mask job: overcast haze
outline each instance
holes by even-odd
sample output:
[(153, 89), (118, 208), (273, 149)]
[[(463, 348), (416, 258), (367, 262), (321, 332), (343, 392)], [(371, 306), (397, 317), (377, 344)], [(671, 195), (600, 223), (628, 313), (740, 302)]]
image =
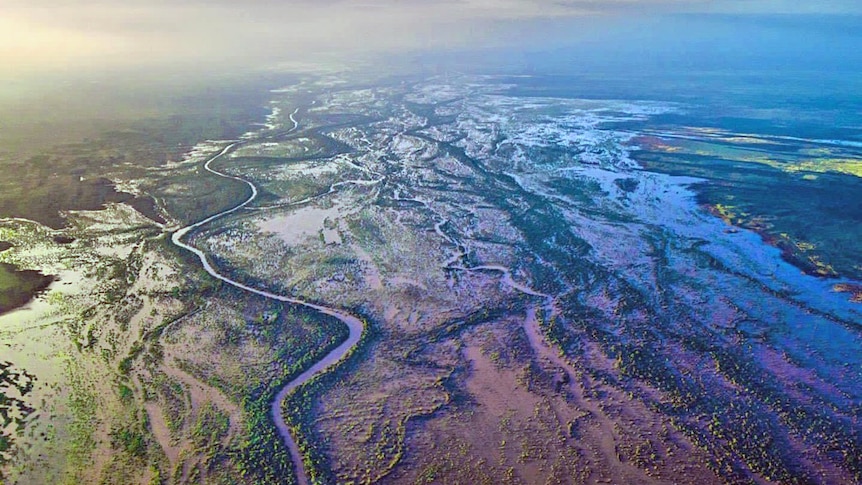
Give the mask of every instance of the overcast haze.
[[(637, 18), (653, 14), (684, 13), (768, 14), (779, 13), (813, 14), (835, 13), (858, 14), (862, 9), (858, 1), (840, 0), (809, 2), (790, 0), (701, 1), (693, 0), (641, 1), (559, 0), (368, 0), (216, 1), (116, 0), (92, 1), (54, 0), (5, 0), (0, 21), (0, 62), (6, 74), (135, 67), (206, 64), (221, 61), (243, 66), (262, 66), (268, 63), (314, 61), (335, 56), (348, 57), (355, 54), (441, 48), (475, 47), (567, 41), (559, 22), (569, 20), (575, 23), (589, 17), (593, 23)], [(553, 22), (557, 27), (542, 34), (541, 22)]]
[(843, 0), (804, 2), (793, 0), (327, 0), (176, 1), (160, 0), (0, 0), (0, 139), (11, 136), (12, 129), (32, 135), (47, 120), (107, 119), (142, 116), (144, 112), (168, 108), (184, 97), (220, 89), (240, 93), (283, 82), (278, 76), (321, 66), (339, 69), (372, 66), (375, 74), (454, 67), (485, 72), (591, 75), (596, 79), (624, 78), (626, 92), (605, 91), (606, 96), (676, 94), (681, 83), (689, 95), (718, 86), (730, 92), (734, 75), (738, 87), (750, 81), (739, 77), (756, 70), (763, 76), (758, 82), (776, 85), (767, 92), (796, 97), (800, 71), (807, 89), (840, 94), (860, 91), (862, 2)]

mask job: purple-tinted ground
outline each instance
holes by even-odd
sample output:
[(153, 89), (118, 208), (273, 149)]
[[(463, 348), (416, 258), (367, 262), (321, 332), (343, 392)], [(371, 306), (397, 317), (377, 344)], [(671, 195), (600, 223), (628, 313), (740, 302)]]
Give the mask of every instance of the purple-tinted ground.
[[(278, 149), (296, 153), (290, 144), (341, 144), (340, 152), (314, 159), (319, 173), (303, 175), (288, 170), (297, 160), (262, 163), (239, 155), (224, 169), (256, 182), (277, 203), (232, 220), (199, 241), (229, 269), (326, 304), (359, 309), (376, 321), (377, 337), (335, 385), (313, 387), (313, 412), (288, 418), (302, 430), (308, 451), (306, 466), (319, 476), (340, 481), (498, 480), (631, 483), (712, 482), (848, 483), (862, 479), (862, 307), (853, 297), (853, 280), (806, 276), (756, 232), (731, 226), (700, 203), (696, 190), (706, 179), (643, 170), (639, 142), (653, 118), (683, 113), (691, 106), (664, 103), (515, 97), (495, 78), (461, 78), (365, 89), (327, 87), (296, 115), (308, 128)], [(288, 239), (271, 224), (302, 214), (295, 204), (327, 210), (318, 237), (302, 233)], [(301, 200), (291, 194), (316, 186), (319, 197)], [(357, 116), (350, 126), (332, 123), (333, 114)], [(289, 88), (284, 95), (282, 113), (292, 108)]]

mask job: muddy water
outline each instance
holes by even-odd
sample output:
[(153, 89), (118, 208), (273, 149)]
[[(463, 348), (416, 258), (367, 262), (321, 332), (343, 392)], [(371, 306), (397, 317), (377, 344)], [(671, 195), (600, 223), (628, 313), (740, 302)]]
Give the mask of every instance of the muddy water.
[(326, 228), (325, 223), (326, 219), (334, 220), (339, 214), (338, 206), (327, 209), (313, 207), (306, 207), (289, 214), (279, 216), (263, 221), (259, 225), (260, 231), (275, 233), (288, 245), (301, 244), (307, 237), (315, 237), (322, 232), (326, 243), (340, 243), (341, 239), (336, 230)]

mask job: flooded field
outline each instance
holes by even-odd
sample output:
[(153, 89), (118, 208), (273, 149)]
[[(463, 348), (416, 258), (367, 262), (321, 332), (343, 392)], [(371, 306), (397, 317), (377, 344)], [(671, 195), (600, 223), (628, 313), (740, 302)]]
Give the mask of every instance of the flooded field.
[(290, 214), (262, 221), (259, 225), (261, 231), (277, 234), (286, 244), (291, 245), (302, 243), (307, 237), (321, 238), (326, 244), (340, 244), (341, 240), (337, 230), (332, 227), (339, 214), (338, 207), (328, 209), (310, 208), (299, 209)]

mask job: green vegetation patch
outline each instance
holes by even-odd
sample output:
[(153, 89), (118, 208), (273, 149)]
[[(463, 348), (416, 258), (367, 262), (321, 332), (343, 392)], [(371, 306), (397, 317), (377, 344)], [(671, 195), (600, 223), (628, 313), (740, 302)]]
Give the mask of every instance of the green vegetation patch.
[(842, 276), (862, 280), (862, 247), (858, 243), (862, 235), (862, 198), (862, 179), (853, 175), (838, 173), (818, 173), (816, 177), (806, 177), (804, 172), (790, 173), (781, 169), (757, 163), (750, 163), (686, 154), (681, 155), (650, 152), (642, 152), (638, 158), (649, 170), (676, 175), (703, 177), (709, 182), (695, 186), (699, 202), (712, 208), (715, 214), (730, 224), (754, 230), (761, 234), (767, 242), (779, 248), (786, 260), (809, 274), (817, 276)]
[(191, 432), (192, 439), (196, 446), (201, 449), (219, 445), (222, 439), (227, 435), (230, 425), (229, 416), (210, 403), (206, 403), (202, 408), (194, 425)]
[(38, 294), (46, 289), (54, 280), (54, 276), (44, 275), (38, 271), (30, 270), (19, 270), (13, 265), (6, 263), (0, 263), (0, 314), (4, 313), (27, 303)]
[(19, 370), (10, 362), (0, 362), (0, 483), (4, 477), (2, 471), (3, 467), (8, 464), (14, 455), (15, 449), (15, 436), (22, 433), (29, 417), (37, 410), (28, 404), (27, 397), (33, 390), (36, 377), (26, 371)]
[(247, 184), (231, 179), (227, 179), (204, 171), (201, 166), (195, 170), (162, 181), (150, 189), (159, 199), (163, 200), (168, 212), (182, 222), (187, 224), (192, 223), (232, 207), (246, 199), (252, 194)]

